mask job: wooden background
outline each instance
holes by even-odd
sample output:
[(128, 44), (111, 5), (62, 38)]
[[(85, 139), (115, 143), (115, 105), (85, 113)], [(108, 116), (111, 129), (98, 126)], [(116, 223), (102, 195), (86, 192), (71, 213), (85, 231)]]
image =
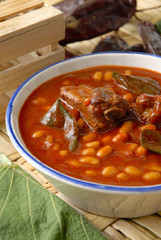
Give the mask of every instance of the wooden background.
[[(92, 222), (95, 226), (112, 240), (157, 240), (161, 239), (161, 212), (148, 216), (135, 219), (120, 219), (104, 217), (82, 211), (78, 209), (88, 220)], [(61, 194), (36, 170), (28, 163), (20, 155), (15, 149), (10, 141), (10, 140), (6, 131), (4, 120), (0, 125), (0, 151), (6, 154), (10, 160), (18, 164), (27, 172), (40, 182), (44, 187), (58, 196), (62, 198)], [(138, 20), (134, 17), (125, 25), (119, 29), (119, 36), (123, 38), (130, 45), (141, 42), (140, 36), (139, 36), (137, 28)], [(93, 39), (88, 41), (79, 42), (67, 45), (67, 48), (76, 53), (83, 54), (90, 53), (101, 38), (102, 39), (105, 35)], [(161, 18), (161, 6), (160, 8), (136, 13), (137, 17), (143, 20), (147, 20), (154, 23)], [(149, 8), (161, 5), (161, 0), (137, 0), (137, 9)], [(37, 57), (37, 52), (32, 52), (26, 56), (27, 60), (28, 61), (32, 60)], [(60, 0), (44, 0), (45, 4), (50, 5), (54, 4)], [(8, 100), (13, 93), (15, 89), (14, 89), (2, 96)], [(15, 64), (20, 61), (26, 61), (26, 59), (22, 57), (23, 58), (14, 59)], [(3, 104), (3, 100), (4, 99), (0, 98), (0, 104)], [(49, 51), (49, 49), (43, 49), (43, 51)]]

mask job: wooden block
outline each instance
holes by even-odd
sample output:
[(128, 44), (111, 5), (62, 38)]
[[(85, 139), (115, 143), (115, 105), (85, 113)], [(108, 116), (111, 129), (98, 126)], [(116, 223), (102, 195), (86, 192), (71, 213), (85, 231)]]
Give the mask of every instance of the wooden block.
[[(51, 45), (50, 45), (43, 47), (36, 50), (36, 51), (39, 55), (48, 54), (51, 52)], [(57, 48), (58, 47), (58, 43), (56, 43)], [(56, 47), (55, 48), (56, 50)]]
[(8, 145), (6, 144), (10, 143), (10, 141), (9, 137), (2, 132), (0, 128), (0, 145)]
[(59, 10), (51, 6), (47, 6), (49, 7), (43, 7), (41, 8), (27, 13), (16, 17), (15, 18), (9, 19), (0, 23), (0, 42), (4, 41), (11, 38), (21, 35), (26, 32), (28, 32), (41, 27), (44, 26), (48, 25), (59, 20), (63, 18), (63, 13)]
[(16, 59), (12, 59), (14, 60), (11, 60), (8, 62), (12, 64), (12, 66), (18, 65), (20, 62)]
[(0, 52), (1, 54), (0, 63), (8, 62), (10, 60), (26, 54), (32, 51), (50, 44), (53, 42), (57, 42), (65, 37), (65, 27), (64, 20), (65, 19), (61, 18), (56, 21), (51, 22), (46, 25), (40, 27), (25, 33), (24, 33), (2, 42), (0, 42)]
[(33, 52), (26, 54), (17, 58), (17, 60), (21, 63), (27, 63), (34, 60), (39, 57), (39, 56), (36, 51), (33, 51)]
[[(5, 111), (4, 108), (2, 110), (0, 106), (0, 108), (0, 122), (1, 124), (4, 120), (5, 122), (5, 114), (6, 110)], [(5, 109), (7, 108), (7, 104), (5, 107)]]
[(6, 63), (5, 63), (1, 65), (0, 66), (0, 71), (4, 70), (12, 66), (13, 64), (8, 62)]
[[(5, 119), (5, 114), (7, 105), (9, 101), (9, 98), (8, 97), (4, 95), (0, 95), (0, 122), (4, 121)], [(0, 85), (1, 87), (1, 82)]]
[(57, 47), (57, 43), (53, 43), (49, 46), (51, 46), (51, 50), (54, 51)]
[(55, 5), (65, 0), (44, 0), (44, 4), (47, 6)]
[(0, 17), (0, 21), (13, 16), (19, 13), (21, 13), (31, 9), (39, 8), (40, 7), (44, 4), (42, 0), (29, 0), (31, 1), (25, 0), (18, 1), (16, 0), (7, 0), (9, 1), (4, 1), (0, 3), (0, 13), (1, 11)]
[(1, 134), (2, 132), (6, 135), (8, 136), (8, 134), (6, 128), (5, 122), (1, 123), (0, 124), (0, 130)]
[(10, 143), (10, 139), (8, 135), (0, 129), (0, 145), (1, 143), (4, 144)]
[(63, 48), (59, 46), (55, 51), (47, 55), (43, 55), (41, 56), (37, 59), (30, 62), (26, 64), (20, 64), (0, 72), (0, 94), (4, 93), (12, 89), (16, 88), (25, 80), (30, 76), (41, 69), (53, 63), (55, 63), (64, 59), (64, 50)]
[(12, 89), (5, 93), (6, 97), (7, 95), (10, 99), (14, 93), (16, 89)]

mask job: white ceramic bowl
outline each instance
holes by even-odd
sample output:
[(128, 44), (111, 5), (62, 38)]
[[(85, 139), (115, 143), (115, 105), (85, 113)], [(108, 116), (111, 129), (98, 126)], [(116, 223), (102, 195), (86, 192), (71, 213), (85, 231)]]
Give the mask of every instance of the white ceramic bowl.
[(132, 187), (112, 186), (88, 182), (65, 175), (47, 166), (40, 161), (29, 152), (22, 139), (19, 131), (18, 118), (20, 110), (24, 102), (33, 90), (46, 81), (61, 74), (94, 66), (103, 65), (114, 65), (139, 67), (156, 71), (161, 73), (161, 57), (147, 54), (125, 53), (118, 53), (102, 53), (83, 56), (66, 60), (50, 66), (38, 72), (25, 81), (17, 90), (11, 99), (7, 109), (6, 118), (6, 126), (11, 140), (17, 150), (26, 160), (43, 174), (44, 174), (49, 181), (76, 206), (81, 209), (97, 214), (112, 217), (125, 217), (129, 218), (142, 216), (151, 214), (161, 210), (161, 185), (148, 186), (142, 187)]

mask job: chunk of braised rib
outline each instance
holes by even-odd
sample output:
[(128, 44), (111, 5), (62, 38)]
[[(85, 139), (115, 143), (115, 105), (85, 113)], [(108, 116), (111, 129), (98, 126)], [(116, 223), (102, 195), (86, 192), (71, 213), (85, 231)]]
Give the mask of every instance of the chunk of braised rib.
[(135, 107), (134, 107), (136, 115), (139, 119), (141, 121), (146, 124), (161, 124), (161, 95), (153, 95), (145, 94), (146, 93), (142, 94), (138, 97), (137, 96)]
[(91, 128), (95, 131), (106, 131), (112, 129), (115, 125), (119, 123), (119, 120), (123, 118), (128, 111), (129, 109), (127, 101), (123, 99), (123, 98), (104, 87), (93, 88), (85, 85), (81, 85), (77, 86), (72, 86), (62, 87), (61, 90), (60, 95), (63, 100), (69, 105), (79, 110), (82, 116), (86, 121)]

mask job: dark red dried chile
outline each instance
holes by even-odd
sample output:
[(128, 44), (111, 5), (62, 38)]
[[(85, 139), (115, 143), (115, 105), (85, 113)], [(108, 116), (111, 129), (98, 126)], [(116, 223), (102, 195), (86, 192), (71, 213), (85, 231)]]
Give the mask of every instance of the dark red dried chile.
[(126, 43), (123, 39), (116, 35), (111, 35), (104, 38), (104, 39), (99, 42), (93, 51), (93, 53), (99, 52), (116, 51), (138, 52), (144, 52), (144, 48), (142, 44), (137, 44), (130, 46)]
[(116, 30), (121, 26), (128, 22), (130, 18), (134, 15), (136, 8), (136, 0), (77, 0), (75, 1), (71, 0), (67, 0), (55, 6), (64, 12), (66, 17), (66, 38), (62, 42), (63, 44), (70, 43), (78, 41), (90, 39), (92, 38), (111, 31)]
[(139, 33), (145, 46), (146, 52), (157, 55), (160, 55), (161, 57), (161, 37), (159, 33), (157, 31), (154, 25), (150, 22), (141, 22), (138, 27)]

